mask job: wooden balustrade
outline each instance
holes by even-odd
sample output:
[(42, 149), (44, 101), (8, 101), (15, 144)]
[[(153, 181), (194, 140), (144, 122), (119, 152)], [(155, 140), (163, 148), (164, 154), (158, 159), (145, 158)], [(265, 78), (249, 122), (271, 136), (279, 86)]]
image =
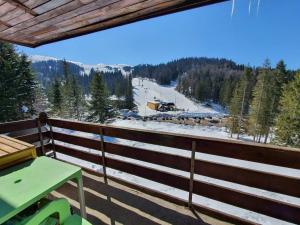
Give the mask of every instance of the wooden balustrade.
[[(300, 223), (300, 206), (295, 205), (239, 190), (195, 179), (190, 183), (190, 178), (151, 167), (106, 156), (104, 162), (101, 158), (101, 150), (107, 153), (140, 161), (170, 168), (186, 172), (191, 172), (191, 158), (178, 155), (129, 146), (105, 141), (101, 145), (101, 129), (104, 136), (123, 139), (191, 151), (193, 141), (196, 145), (196, 152), (204, 153), (229, 158), (295, 169), (300, 169), (300, 150), (268, 145), (243, 143), (236, 141), (230, 141), (186, 135), (122, 128), (111, 126), (48, 118), (47, 122), (49, 126), (77, 131), (85, 132), (99, 135), (99, 138), (95, 139), (68, 134), (60, 130), (46, 131), (42, 133), (43, 140), (48, 140), (53, 138), (54, 142), (44, 147), (48, 149), (53, 149), (57, 152), (101, 165), (105, 162), (106, 167), (121, 171), (186, 191), (193, 190), (193, 193), (205, 197), (282, 220), (298, 224)], [(261, 171), (251, 168), (247, 168), (199, 159), (195, 159), (193, 169), (195, 174), (235, 183), (300, 198), (300, 179), (291, 176)], [(221, 211), (212, 209), (193, 203), (194, 207), (208, 214), (234, 223), (245, 224), (253, 224), (253, 223), (228, 214)], [(21, 129), (27, 129), (36, 128), (37, 124), (35, 120), (24, 121), (0, 124), (0, 131), (4, 133)], [(40, 135), (33, 133), (17, 137), (31, 143), (40, 141)], [(139, 189), (146, 190), (162, 198), (179, 202), (177, 198), (136, 185)], [(91, 153), (80, 150), (75, 146), (79, 146), (95, 150)], [(192, 182), (193, 188), (189, 188)], [(187, 201), (183, 201), (186, 206)], [(61, 143), (72, 144), (67, 145)]]
[[(196, 151), (203, 153), (259, 163), (296, 169), (300, 169), (300, 153), (297, 149), (258, 144), (248, 144), (235, 141), (228, 141), (211, 138), (206, 138), (189, 135), (174, 134), (134, 129), (120, 128), (111, 126), (54, 119), (47, 120), (52, 126), (67, 129), (95, 134), (99, 134), (101, 128), (104, 136), (123, 139), (191, 151), (192, 147), (192, 142), (196, 142)], [(195, 174), (201, 175), (239, 184), (296, 197), (300, 197), (300, 179), (293, 177), (241, 167), (203, 160), (196, 159), (194, 167)], [(249, 193), (198, 180), (193, 180), (193, 193), (242, 208), (290, 222), (300, 223), (300, 207), (296, 205), (290, 204), (254, 194)], [(116, 155), (188, 172), (190, 171), (191, 159), (186, 157), (143, 149), (114, 143), (104, 142), (104, 148), (105, 152)], [(189, 178), (133, 163), (124, 161), (106, 156), (105, 161), (107, 167), (115, 169), (157, 182), (189, 192)], [(101, 151), (100, 140), (72, 135), (55, 131), (53, 134), (53, 138), (58, 141)], [(99, 155), (77, 150), (74, 148), (56, 144), (56, 151), (71, 156), (102, 165)]]

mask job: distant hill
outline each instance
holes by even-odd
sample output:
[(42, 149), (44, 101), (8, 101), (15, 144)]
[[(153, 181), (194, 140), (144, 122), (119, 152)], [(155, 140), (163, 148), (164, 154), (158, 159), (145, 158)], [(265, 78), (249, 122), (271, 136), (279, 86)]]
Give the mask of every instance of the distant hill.
[(133, 77), (143, 77), (155, 80), (159, 85), (170, 85), (172, 81), (177, 81), (177, 90), (189, 98), (200, 101), (212, 101), (220, 104), (224, 106), (228, 105), (231, 96), (237, 82), (243, 73), (244, 69), (244, 65), (239, 65), (230, 60), (224, 59), (200, 57), (191, 57), (189, 58), (184, 58), (172, 61), (167, 63), (155, 65), (139, 65), (134, 67), (133, 72)]
[[(198, 57), (192, 57), (188, 58), (184, 58), (156, 65), (145, 64), (145, 65), (130, 66), (122, 64), (108, 65), (103, 64), (89, 65), (78, 62), (67, 61), (69, 68), (69, 72), (75, 76), (82, 85), (85, 94), (89, 93), (89, 84), (96, 70), (98, 70), (102, 72), (107, 85), (112, 95), (116, 89), (122, 90), (125, 76), (131, 73), (133, 77), (137, 77), (148, 78), (154, 80), (161, 85), (168, 85), (173, 81), (177, 81), (177, 90), (189, 98), (200, 101), (212, 101), (220, 104), (224, 106), (228, 105), (230, 99), (235, 86), (244, 70), (244, 65), (239, 65), (231, 60), (214, 58)], [(63, 79), (63, 60), (45, 56), (32, 56), (28, 58), (32, 61), (32, 68), (35, 72), (40, 83), (47, 89), (55, 79)]]
[[(77, 62), (67, 61), (68, 65), (69, 73), (74, 75), (82, 85), (85, 93), (88, 93), (89, 85), (91, 79), (97, 69), (103, 73), (108, 84), (108, 86), (114, 82), (122, 81), (122, 77), (130, 73), (132, 69), (132, 66), (118, 64), (114, 65), (107, 65), (103, 64), (89, 65)], [(55, 79), (63, 79), (63, 59), (57, 59), (52, 57), (44, 56), (34, 55), (29, 57), (32, 63), (32, 69), (35, 73), (39, 82), (46, 88), (53, 84)]]

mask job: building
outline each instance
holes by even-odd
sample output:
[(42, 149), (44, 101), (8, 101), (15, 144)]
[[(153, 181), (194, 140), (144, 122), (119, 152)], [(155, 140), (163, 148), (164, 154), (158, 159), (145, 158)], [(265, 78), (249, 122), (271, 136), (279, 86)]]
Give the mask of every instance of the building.
[(155, 101), (148, 101), (147, 103), (147, 107), (153, 110), (158, 110), (158, 109), (160, 105), (160, 103)]

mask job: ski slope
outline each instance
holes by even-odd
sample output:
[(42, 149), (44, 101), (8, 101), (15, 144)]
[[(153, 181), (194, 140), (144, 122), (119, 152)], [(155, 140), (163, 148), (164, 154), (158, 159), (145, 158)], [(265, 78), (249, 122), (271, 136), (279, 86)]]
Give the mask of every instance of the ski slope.
[(156, 99), (166, 102), (174, 102), (176, 106), (180, 111), (167, 112), (170, 114), (177, 114), (181, 112), (198, 113), (213, 114), (217, 114), (221, 112), (194, 102), (182, 94), (175, 90), (176, 84), (174, 81), (171, 85), (165, 86), (160, 85), (148, 79), (134, 78), (132, 82), (134, 89), (134, 97), (135, 103), (138, 107), (139, 115), (143, 116), (147, 116), (156, 114), (160, 114), (161, 112), (153, 110), (147, 107), (147, 101), (153, 101)]

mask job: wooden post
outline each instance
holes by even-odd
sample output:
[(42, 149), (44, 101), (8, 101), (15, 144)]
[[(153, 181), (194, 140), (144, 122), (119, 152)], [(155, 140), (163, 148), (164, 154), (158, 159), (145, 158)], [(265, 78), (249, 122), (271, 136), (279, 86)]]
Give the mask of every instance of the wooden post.
[(37, 120), (38, 130), (40, 142), (40, 145), (42, 150), (42, 154), (45, 155), (45, 151), (44, 146), (43, 138), (41, 125), (40, 118), (35, 119)]
[(194, 172), (195, 158), (196, 142), (197, 141), (192, 141), (192, 147), (191, 158), (190, 175), (189, 191), (189, 195), (188, 204), (189, 208), (192, 208), (192, 202), (193, 190)]
[(104, 128), (100, 127), (100, 131), (101, 147), (102, 163), (104, 178), (104, 182), (107, 184), (108, 183), (107, 180), (106, 165), (105, 158), (104, 140), (103, 131), (103, 129)]
[(51, 123), (49, 122), (48, 124), (50, 128), (51, 144), (52, 142), (53, 151), (53, 155), (55, 159), (57, 158), (56, 154), (55, 143), (53, 136), (53, 129)]

